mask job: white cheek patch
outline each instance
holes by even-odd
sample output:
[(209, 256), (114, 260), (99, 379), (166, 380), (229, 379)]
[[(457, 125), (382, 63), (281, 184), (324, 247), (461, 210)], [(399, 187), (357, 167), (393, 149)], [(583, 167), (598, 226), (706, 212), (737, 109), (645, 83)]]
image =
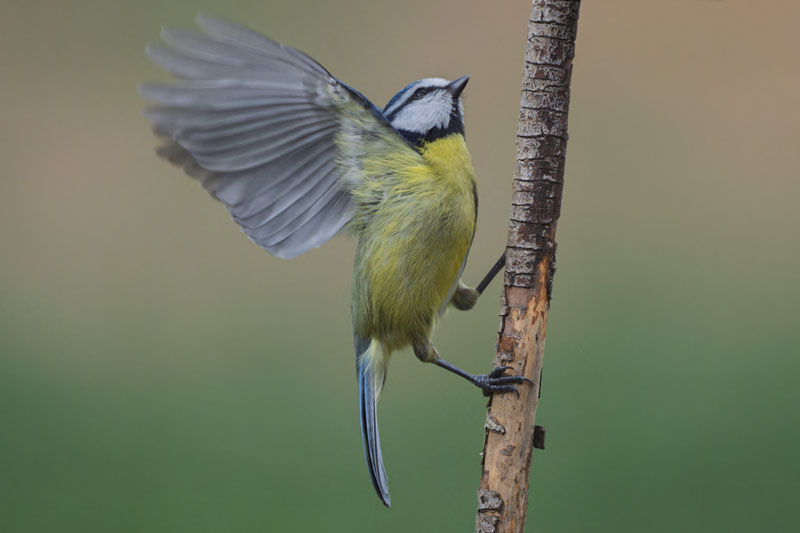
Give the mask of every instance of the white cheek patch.
[(397, 129), (421, 133), (425, 133), (436, 127), (444, 128), (449, 124), (452, 107), (452, 97), (445, 91), (435, 91), (428, 94), (420, 100), (411, 102), (401, 109), (391, 123)]

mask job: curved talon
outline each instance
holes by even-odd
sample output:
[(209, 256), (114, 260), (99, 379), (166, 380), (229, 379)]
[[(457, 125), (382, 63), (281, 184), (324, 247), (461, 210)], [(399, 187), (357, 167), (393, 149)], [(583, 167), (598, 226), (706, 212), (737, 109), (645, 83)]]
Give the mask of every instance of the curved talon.
[(486, 398), (490, 396), (496, 392), (514, 392), (519, 399), (520, 394), (516, 387), (512, 385), (495, 385), (483, 389), (483, 394)]
[(489, 376), (491, 378), (511, 378), (517, 381), (513, 382), (527, 382), (533, 384), (532, 380), (524, 376), (516, 375), (518, 376), (503, 376), (504, 372), (513, 368), (514, 367), (508, 366), (503, 366), (493, 369)]
[(507, 370), (512, 369), (512, 367), (508, 366), (502, 366), (494, 369), (490, 372), (489, 377), (492, 378), (496, 378), (502, 376), (503, 373)]
[(513, 386), (509, 385), (503, 385), (498, 387), (497, 391), (508, 392), (514, 392), (519, 399), (520, 395), (520, 394), (517, 388)]
[(505, 371), (512, 369), (512, 366), (501, 366), (493, 369), (489, 374), (483, 375), (472, 375), (452, 365), (441, 358), (436, 358), (435, 364), (468, 380), (483, 391), (484, 396), (489, 396), (495, 392), (513, 392), (519, 397), (519, 391), (512, 384), (524, 383), (525, 382), (532, 384), (534, 382), (525, 376), (517, 375), (503, 376)]
[(503, 373), (513, 367), (508, 366), (502, 366), (494, 369), (487, 375), (482, 375), (474, 376), (473, 383), (477, 386), (482, 389), (484, 396), (490, 396), (496, 392), (514, 392), (519, 398), (520, 394), (518, 389), (510, 384), (527, 382), (533, 384), (533, 381), (526, 377), (522, 376), (504, 376)]
[(504, 377), (493, 378), (492, 382), (496, 384), (515, 383), (520, 383), (526, 381), (532, 383), (530, 380), (522, 376), (502, 376)]

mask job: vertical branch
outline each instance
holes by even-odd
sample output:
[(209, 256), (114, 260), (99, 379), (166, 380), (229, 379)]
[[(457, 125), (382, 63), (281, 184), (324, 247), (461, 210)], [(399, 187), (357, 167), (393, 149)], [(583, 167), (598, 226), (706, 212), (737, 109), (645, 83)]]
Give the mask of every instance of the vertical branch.
[(534, 423), (539, 394), (546, 325), (555, 266), (555, 235), (562, 197), (571, 73), (580, 0), (533, 0), (523, 74), (522, 94), (517, 139), (517, 153), (509, 234), (506, 252), (506, 268), (495, 366), (508, 365), (533, 381), (533, 386), (520, 385), (520, 397), (510, 394), (493, 396), (487, 419), (476, 528), (477, 533), (524, 531), (528, 499), (530, 462), (534, 439), (543, 439), (543, 431), (536, 431)]

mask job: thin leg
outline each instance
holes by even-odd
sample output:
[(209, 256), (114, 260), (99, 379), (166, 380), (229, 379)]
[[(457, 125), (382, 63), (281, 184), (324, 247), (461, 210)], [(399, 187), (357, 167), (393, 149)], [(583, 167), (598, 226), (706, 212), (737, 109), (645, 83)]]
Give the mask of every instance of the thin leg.
[(468, 310), (473, 308), (481, 294), (497, 274), (503, 267), (505, 263), (505, 254), (503, 254), (475, 289), (469, 288), (460, 279), (451, 300), (452, 305), (460, 310)]
[(506, 257), (504, 252), (495, 264), (486, 275), (476, 288), (477, 292), (481, 294), (498, 273), (502, 270), (505, 265)]
[(472, 375), (440, 358), (436, 358), (435, 364), (453, 373), (466, 379), (475, 385), (482, 389), (484, 396), (489, 396), (495, 392), (513, 392), (519, 396), (519, 392), (513, 384), (527, 382), (533, 384), (531, 380), (523, 376), (503, 376), (504, 372), (512, 367), (505, 366), (494, 369), (489, 375)]

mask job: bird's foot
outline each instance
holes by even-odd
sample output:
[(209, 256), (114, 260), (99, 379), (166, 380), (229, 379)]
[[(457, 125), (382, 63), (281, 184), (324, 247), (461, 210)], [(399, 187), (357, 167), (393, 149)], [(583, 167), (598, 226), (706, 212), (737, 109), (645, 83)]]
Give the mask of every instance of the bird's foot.
[(490, 396), (496, 392), (514, 392), (519, 398), (519, 390), (512, 384), (516, 384), (525, 382), (533, 384), (531, 380), (523, 376), (504, 376), (505, 371), (512, 368), (508, 366), (502, 366), (494, 369), (489, 375), (475, 375), (471, 381), (482, 390), (484, 396)]

